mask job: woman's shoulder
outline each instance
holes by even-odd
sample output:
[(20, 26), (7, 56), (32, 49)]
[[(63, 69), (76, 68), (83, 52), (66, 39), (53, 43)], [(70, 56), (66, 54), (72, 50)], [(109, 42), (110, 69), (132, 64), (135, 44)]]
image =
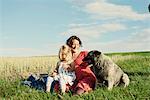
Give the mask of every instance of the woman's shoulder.
[(88, 51), (80, 51), (80, 53), (76, 59), (74, 61), (76, 65), (80, 65), (82, 62), (83, 59), (85, 59), (83, 58), (87, 56)]
[(80, 55), (85, 55), (85, 57), (88, 53), (88, 51), (82, 51), (81, 50)]
[(83, 51), (82, 51), (79, 53), (86, 54), (89, 52), (85, 50)]

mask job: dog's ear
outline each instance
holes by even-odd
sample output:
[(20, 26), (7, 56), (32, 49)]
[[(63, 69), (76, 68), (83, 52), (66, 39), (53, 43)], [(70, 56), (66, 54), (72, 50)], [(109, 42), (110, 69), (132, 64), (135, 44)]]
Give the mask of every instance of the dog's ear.
[(100, 55), (102, 53), (99, 51), (95, 50), (94, 53), (95, 56)]
[(94, 50), (89, 52), (89, 56), (96, 56), (101, 54), (102, 53), (96, 50)]
[(88, 54), (89, 56), (93, 56), (94, 55), (94, 51), (90, 51)]
[(101, 52), (96, 50), (96, 51), (93, 52), (97, 55), (100, 55), (101, 53)]
[(102, 53), (96, 50), (94, 52), (93, 50), (94, 60), (94, 61), (98, 61), (97, 60), (101, 54)]

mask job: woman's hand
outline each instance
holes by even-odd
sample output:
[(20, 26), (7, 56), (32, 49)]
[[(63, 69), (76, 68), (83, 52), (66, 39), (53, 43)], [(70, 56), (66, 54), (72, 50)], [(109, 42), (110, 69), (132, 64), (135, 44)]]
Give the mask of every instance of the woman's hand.
[(90, 65), (86, 62), (83, 62), (79, 65), (82, 66), (87, 66)]
[(70, 65), (69, 63), (69, 67), (66, 69), (71, 72), (75, 70), (75, 63), (73, 61)]

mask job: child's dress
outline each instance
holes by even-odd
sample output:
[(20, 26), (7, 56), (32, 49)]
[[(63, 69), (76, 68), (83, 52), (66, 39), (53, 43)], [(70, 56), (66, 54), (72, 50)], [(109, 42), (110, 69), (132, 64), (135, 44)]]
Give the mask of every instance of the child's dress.
[(72, 72), (67, 70), (63, 68), (63, 64), (68, 64), (63, 62), (58, 62), (59, 67), (58, 68), (58, 75), (54, 76), (55, 77), (50, 77), (50, 75), (47, 79), (47, 81), (46, 86), (50, 86), (51, 87), (53, 81), (59, 81), (60, 87), (62, 92), (65, 92), (66, 90), (66, 84), (70, 84), (68, 85), (72, 86), (75, 79), (76, 79), (75, 72), (74, 71)]

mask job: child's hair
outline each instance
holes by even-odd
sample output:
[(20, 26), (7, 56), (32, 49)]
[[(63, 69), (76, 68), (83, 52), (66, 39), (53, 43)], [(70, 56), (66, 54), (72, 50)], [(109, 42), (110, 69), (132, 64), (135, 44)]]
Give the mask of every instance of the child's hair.
[(71, 48), (67, 45), (62, 45), (59, 51), (59, 55), (58, 53), (60, 61), (68, 61), (72, 60), (72, 55)]

